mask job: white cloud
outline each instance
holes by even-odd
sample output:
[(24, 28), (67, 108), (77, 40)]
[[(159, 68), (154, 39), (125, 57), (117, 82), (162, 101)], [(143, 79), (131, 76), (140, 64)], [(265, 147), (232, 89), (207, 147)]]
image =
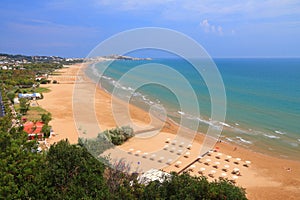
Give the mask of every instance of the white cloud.
[(258, 0), (247, 0), (243, 1), (229, 0), (225, 1), (219, 0), (214, 1), (208, 0), (187, 0), (183, 1), (177, 0), (125, 0), (91, 0), (97, 5), (102, 8), (107, 7), (112, 9), (112, 11), (116, 10), (131, 11), (135, 10), (136, 11), (150, 10), (157, 14), (157, 16), (165, 19), (178, 21), (185, 20), (195, 21), (204, 17), (218, 21), (245, 21), (261, 19), (275, 19), (286, 15), (300, 17), (300, 0), (268, 0), (264, 1)]
[(220, 25), (216, 26), (217, 25), (212, 25), (207, 21), (209, 20), (205, 19), (200, 23), (200, 25), (206, 33), (215, 33), (219, 35), (223, 35), (223, 29)]
[(108, 6), (118, 10), (143, 10), (159, 8), (162, 6), (166, 6), (170, 3), (174, 1), (175, 0), (167, 0), (163, 1), (159, 0), (122, 0), (123, 1), (117, 0), (95, 0), (95, 4), (97, 5), (104, 6)]
[(210, 24), (209, 24), (207, 19), (206, 19), (204, 20), (199, 24), (204, 28), (205, 33), (206, 32), (210, 32)]
[(223, 35), (223, 28), (220, 26), (219, 25), (217, 30), (219, 34), (219, 35)]

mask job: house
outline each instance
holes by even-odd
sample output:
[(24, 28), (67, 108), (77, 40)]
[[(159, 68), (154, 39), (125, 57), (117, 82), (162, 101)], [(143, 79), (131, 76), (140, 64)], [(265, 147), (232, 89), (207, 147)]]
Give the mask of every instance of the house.
[(150, 182), (155, 181), (159, 181), (161, 183), (167, 180), (167, 181), (170, 180), (171, 176), (171, 174), (164, 172), (160, 170), (154, 169), (150, 169), (138, 177), (137, 179), (140, 184), (148, 185)]
[(34, 99), (34, 98), (39, 99), (41, 98), (41, 94), (39, 93), (35, 93), (29, 94), (31, 93), (25, 94), (19, 93), (18, 96), (18, 98), (21, 98)]
[(20, 103), (19, 98), (15, 97), (13, 100), (14, 104), (19, 104)]
[(45, 76), (38, 76), (34, 79), (37, 81), (41, 81), (43, 79), (47, 79), (47, 77)]
[(33, 140), (37, 138), (39, 140), (43, 140), (44, 136), (43, 132), (42, 134), (42, 129), (44, 125), (44, 123), (43, 122), (39, 122), (33, 123), (35, 122), (28, 121), (23, 124), (23, 129), (28, 135), (28, 140)]

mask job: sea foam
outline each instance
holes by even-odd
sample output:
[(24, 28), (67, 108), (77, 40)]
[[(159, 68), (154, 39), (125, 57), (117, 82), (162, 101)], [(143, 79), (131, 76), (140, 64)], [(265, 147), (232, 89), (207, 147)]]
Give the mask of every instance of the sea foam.
[(279, 139), (281, 137), (272, 135), (267, 134), (263, 134), (264, 136), (272, 139)]
[(244, 139), (242, 137), (236, 136), (236, 138), (240, 140), (242, 142), (248, 144), (252, 144), (252, 142)]
[(275, 130), (274, 132), (278, 134), (283, 135), (287, 133), (281, 131)]

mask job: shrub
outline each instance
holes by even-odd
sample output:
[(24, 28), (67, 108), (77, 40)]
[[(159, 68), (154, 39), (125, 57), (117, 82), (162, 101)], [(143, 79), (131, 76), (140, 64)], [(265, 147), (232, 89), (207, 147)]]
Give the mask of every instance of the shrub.
[(101, 134), (103, 134), (107, 137), (109, 141), (113, 143), (115, 145), (120, 145), (126, 141), (130, 138), (134, 136), (133, 129), (130, 127), (127, 126), (123, 127), (117, 127), (117, 128), (105, 131)]

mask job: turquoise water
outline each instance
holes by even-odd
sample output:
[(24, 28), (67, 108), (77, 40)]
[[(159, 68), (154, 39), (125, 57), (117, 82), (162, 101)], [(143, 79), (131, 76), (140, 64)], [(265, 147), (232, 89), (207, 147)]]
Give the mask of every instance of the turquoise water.
[[(147, 110), (151, 105), (158, 104), (162, 105), (167, 111), (168, 116), (179, 122), (180, 118), (184, 117), (190, 120), (196, 120), (200, 123), (199, 130), (205, 133), (209, 124), (217, 128), (223, 125), (222, 140), (238, 144), (259, 152), (292, 159), (299, 159), (300, 147), (300, 59), (214, 59), (215, 62), (222, 76), (226, 91), (227, 101), (227, 111), (225, 124), (210, 121), (211, 109), (211, 105), (209, 93), (205, 83), (201, 77), (186, 60), (175, 59), (154, 59), (150, 61), (140, 61), (118, 60), (111, 63), (104, 73), (103, 70), (107, 66), (108, 62), (102, 62), (92, 66), (87, 70), (87, 74), (95, 79), (99, 79), (99, 73), (102, 74), (100, 82), (102, 87), (110, 92), (116, 87), (120, 88), (126, 92), (121, 94), (120, 99), (124, 95), (131, 96), (131, 102)], [(197, 95), (201, 115), (197, 116), (193, 111), (195, 109), (191, 107), (188, 112), (182, 113), (179, 105), (178, 96), (183, 96), (188, 99), (190, 94), (185, 89), (180, 90), (181, 86), (175, 78), (166, 74), (158, 72), (151, 74), (132, 74), (124, 86), (116, 83), (125, 73), (134, 68), (143, 64), (149, 64), (153, 63), (159, 63), (168, 66), (182, 74), (189, 81)], [(131, 86), (135, 82), (143, 80), (146, 82), (156, 77), (163, 79), (168, 83), (173, 84), (177, 84), (180, 92), (175, 94), (166, 87), (155, 84), (149, 84), (142, 87), (137, 90), (133, 90)]]

